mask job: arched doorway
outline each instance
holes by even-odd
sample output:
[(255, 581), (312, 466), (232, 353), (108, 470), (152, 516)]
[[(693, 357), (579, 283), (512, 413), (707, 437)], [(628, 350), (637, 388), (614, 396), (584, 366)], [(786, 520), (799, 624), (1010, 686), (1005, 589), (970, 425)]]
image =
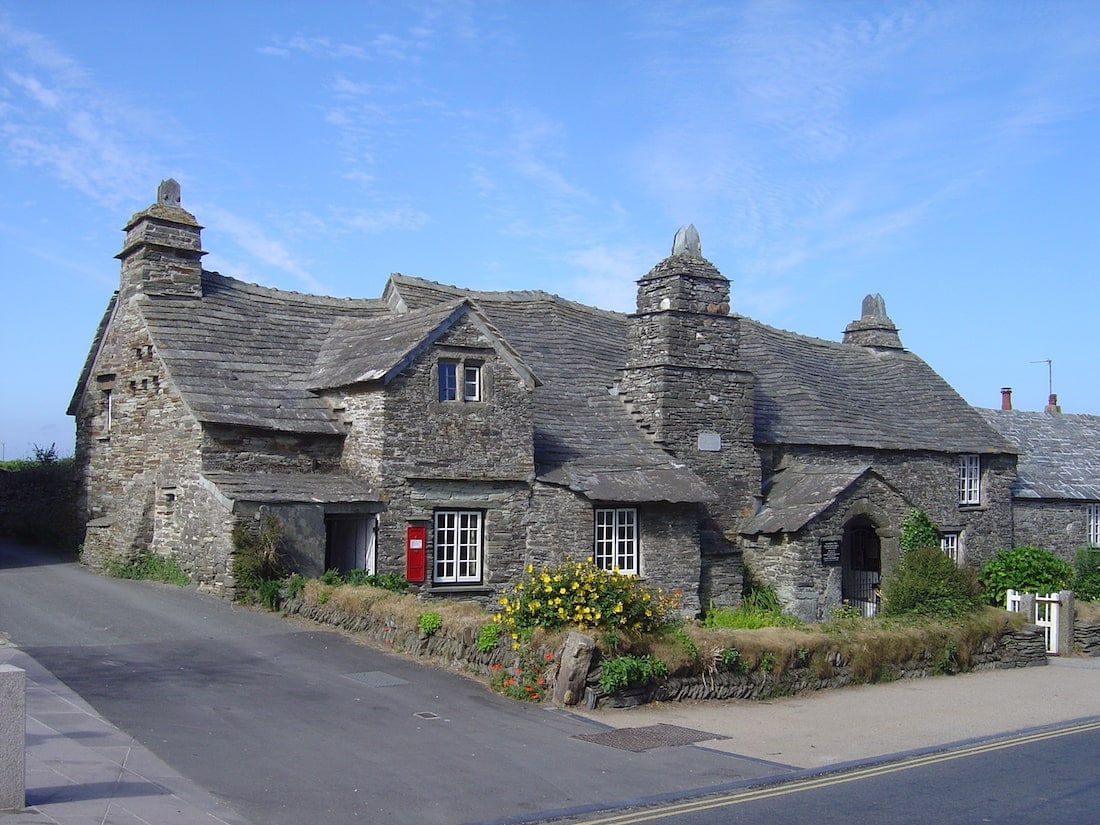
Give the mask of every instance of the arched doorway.
[(841, 549), (842, 581), (842, 600), (859, 608), (864, 616), (873, 616), (877, 611), (879, 600), (879, 586), (881, 578), (881, 549), (880, 540), (873, 522), (864, 514), (853, 518), (845, 525)]

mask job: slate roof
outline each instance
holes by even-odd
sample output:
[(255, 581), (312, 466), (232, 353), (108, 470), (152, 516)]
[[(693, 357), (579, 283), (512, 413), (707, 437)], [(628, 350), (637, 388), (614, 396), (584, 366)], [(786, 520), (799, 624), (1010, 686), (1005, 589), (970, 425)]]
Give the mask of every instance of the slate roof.
[(764, 505), (740, 531), (744, 535), (767, 534), (798, 531), (835, 502), (837, 498), (871, 470), (871, 466), (867, 464), (821, 466), (803, 463), (794, 463), (776, 472), (770, 481)]
[(311, 474), (235, 473), (219, 471), (205, 471), (202, 478), (228, 500), (267, 503), (359, 503), (380, 501), (379, 494), (360, 480), (341, 474)]
[(980, 409), (979, 414), (1023, 452), (1018, 463), (1018, 474), (1012, 491), (1015, 497), (1032, 499), (1059, 499), (1100, 501), (1100, 416), (1010, 410)]
[(923, 450), (958, 453), (1012, 453), (1016, 451), (997, 431), (924, 361), (906, 350), (878, 350), (800, 335), (741, 318), (741, 363), (755, 375), (754, 428), (756, 443), (862, 447), (889, 450)]
[(713, 500), (715, 494), (697, 476), (645, 437), (611, 389), (626, 358), (628, 318), (623, 314), (587, 307), (544, 292), (487, 292), (466, 290), (394, 274), (386, 291), (391, 301), (414, 309), (468, 295), (543, 382), (535, 394), (533, 410), (536, 470), (539, 480), (568, 487), (594, 500), (630, 502), (645, 501), (692, 502)]
[(148, 324), (156, 349), (167, 365), (191, 411), (203, 422), (232, 424), (303, 433), (339, 434), (343, 432), (322, 400), (308, 389), (318, 355), (333, 325), (346, 318), (367, 318), (390, 314), (387, 305), (378, 299), (341, 299), (287, 292), (250, 284), (204, 270), (202, 299), (147, 298), (141, 302), (141, 311)]

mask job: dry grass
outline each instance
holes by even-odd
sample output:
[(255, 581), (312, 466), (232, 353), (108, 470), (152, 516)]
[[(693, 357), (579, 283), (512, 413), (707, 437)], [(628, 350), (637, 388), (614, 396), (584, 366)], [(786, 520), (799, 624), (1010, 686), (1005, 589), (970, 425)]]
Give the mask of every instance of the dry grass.
[(1086, 624), (1100, 624), (1100, 602), (1094, 602), (1076, 601), (1075, 606), (1077, 617)]

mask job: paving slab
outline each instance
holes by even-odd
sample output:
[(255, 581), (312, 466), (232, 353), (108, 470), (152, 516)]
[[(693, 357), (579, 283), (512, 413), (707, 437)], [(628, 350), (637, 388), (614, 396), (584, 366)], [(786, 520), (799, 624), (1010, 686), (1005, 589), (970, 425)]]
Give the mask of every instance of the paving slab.
[(200, 787), (178, 774), (128, 735), (120, 731), (28, 655), (0, 640), (0, 662), (22, 668), (26, 673), (26, 806), (22, 811), (0, 812), (0, 825), (223, 825), (249, 825), (248, 821)]
[(577, 710), (578, 714), (614, 728), (673, 725), (714, 734), (718, 739), (702, 742), (697, 746), (805, 769), (863, 761), (906, 752), (1100, 716), (1100, 659), (1051, 658), (1049, 666), (1007, 669), (902, 680), (893, 683), (857, 686), (767, 700), (656, 703), (623, 709)]

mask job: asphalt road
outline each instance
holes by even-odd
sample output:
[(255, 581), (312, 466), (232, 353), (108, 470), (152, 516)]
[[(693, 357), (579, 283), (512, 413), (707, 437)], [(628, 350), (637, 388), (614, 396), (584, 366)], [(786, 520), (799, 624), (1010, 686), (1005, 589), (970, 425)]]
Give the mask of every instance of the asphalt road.
[(716, 823), (767, 823), (771, 825), (848, 825), (853, 822), (898, 825), (933, 822), (937, 825), (972, 825), (976, 823), (1058, 822), (1093, 823), (1100, 808), (1100, 778), (1092, 768), (1100, 758), (1100, 729), (1095, 721), (1063, 729), (1046, 731), (832, 773), (654, 806), (559, 820), (560, 825), (636, 825), (643, 822), (670, 825), (712, 825)]
[(244, 609), (187, 588), (103, 578), (42, 552), (0, 542), (0, 630), (110, 720), (180, 773), (210, 791), (253, 822), (271, 824), (375, 822), (449, 825), (527, 820), (635, 804), (788, 772), (785, 767), (695, 747), (667, 747), (636, 753), (573, 738), (603, 730), (598, 724), (562, 711), (507, 700), (488, 691), (480, 681), (359, 644), (344, 635), (295, 624), (272, 614)]

